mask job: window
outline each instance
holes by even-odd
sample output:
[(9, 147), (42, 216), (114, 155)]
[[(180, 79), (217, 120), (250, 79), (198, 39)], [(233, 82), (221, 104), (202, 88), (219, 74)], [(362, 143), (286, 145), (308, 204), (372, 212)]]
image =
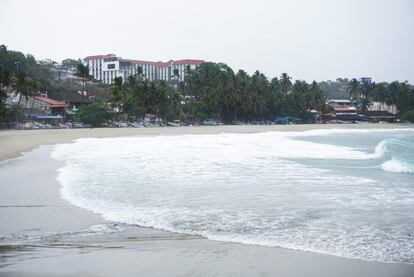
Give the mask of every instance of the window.
[(108, 64), (108, 69), (115, 69), (115, 64)]

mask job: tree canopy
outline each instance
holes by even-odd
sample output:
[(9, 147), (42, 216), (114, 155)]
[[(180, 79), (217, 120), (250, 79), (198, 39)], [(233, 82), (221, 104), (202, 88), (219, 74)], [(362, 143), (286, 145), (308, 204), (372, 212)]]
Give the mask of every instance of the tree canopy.
[(355, 79), (351, 79), (347, 86), (347, 90), (349, 93), (349, 97), (357, 102), (359, 111), (363, 113), (367, 111), (369, 104), (373, 101), (384, 103), (388, 105), (395, 105), (398, 111), (402, 114), (414, 108), (414, 88), (407, 83), (409, 82), (402, 82), (394, 81), (390, 83), (362, 83)]
[(317, 83), (308, 84), (304, 81), (296, 81), (293, 85), (290, 76), (284, 72), (279, 79), (274, 77), (271, 81), (262, 73), (257, 71), (251, 76), (241, 69), (236, 73), (226, 64), (209, 62), (202, 64), (193, 70), (187, 68), (183, 81), (177, 84), (176, 80), (170, 84), (163, 81), (150, 81), (140, 78), (139, 74), (130, 77), (123, 83), (121, 78), (116, 78), (110, 88), (110, 96), (109, 101), (115, 110), (134, 116), (141, 116), (146, 113), (154, 113), (163, 118), (173, 119), (177, 118), (200, 119), (214, 118), (230, 122), (236, 120), (263, 120), (270, 119), (276, 115), (290, 115), (299, 116), (305, 119), (311, 119), (310, 111), (314, 109), (319, 110), (324, 109), (326, 100)]
[[(138, 68), (137, 74), (124, 80), (120, 77), (115, 78), (112, 85), (98, 84), (88, 84), (105, 97), (98, 97), (108, 102), (105, 108), (111, 107), (113, 112), (120, 113), (130, 117), (142, 117), (150, 112), (165, 120), (182, 119), (204, 120), (210, 118), (231, 122), (241, 120), (245, 121), (270, 120), (277, 116), (290, 116), (299, 117), (305, 121), (311, 121), (315, 110), (322, 113), (327, 111), (326, 98), (348, 98), (356, 101), (360, 112), (366, 112), (370, 103), (376, 101), (396, 106), (401, 113), (406, 113), (414, 108), (414, 88), (406, 82), (376, 83), (362, 83), (355, 79), (339, 78), (334, 81), (308, 83), (302, 80), (295, 80), (286, 73), (270, 78), (258, 70), (251, 75), (243, 70), (235, 71), (224, 63), (206, 62), (193, 69), (188, 67), (181, 77), (179, 70), (173, 69), (171, 82), (155, 80), (151, 81), (144, 78), (142, 68)], [(0, 45), (0, 119), (5, 117), (5, 87), (10, 87), (22, 97), (27, 97), (39, 91), (47, 91), (51, 97), (58, 91), (89, 91), (86, 87), (91, 78), (88, 67), (77, 60), (67, 59), (62, 62), (62, 69), (76, 69), (76, 75), (82, 79), (82, 84), (66, 84), (56, 79), (51, 64), (38, 64), (32, 55), (10, 50), (5, 45)]]
[(107, 111), (106, 107), (103, 103), (97, 102), (84, 106), (79, 110), (77, 114), (77, 118), (82, 122), (94, 126), (99, 126), (104, 122), (109, 119), (109, 115)]

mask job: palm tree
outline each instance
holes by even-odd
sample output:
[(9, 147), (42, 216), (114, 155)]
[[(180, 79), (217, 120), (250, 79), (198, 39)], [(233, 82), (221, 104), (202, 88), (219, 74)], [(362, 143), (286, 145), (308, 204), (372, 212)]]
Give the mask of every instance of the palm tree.
[(370, 103), (368, 98), (362, 98), (358, 106), (359, 109), (361, 113), (365, 114), (368, 110)]
[(353, 100), (358, 100), (358, 99), (360, 95), (360, 84), (358, 80), (354, 78), (348, 82), (347, 90), (349, 94), (350, 99)]
[(180, 71), (176, 68), (174, 68), (173, 71), (173, 78), (174, 78), (176, 83), (178, 83), (180, 75), (179, 72)]
[(138, 76), (138, 80), (141, 81), (143, 80), (143, 68), (140, 66), (138, 66), (137, 69), (137, 71), (136, 75)]
[(22, 97), (23, 96), (27, 97), (28, 93), (28, 86), (24, 72), (20, 71), (16, 74), (14, 85), (15, 90), (15, 94), (19, 95), (19, 99), (17, 104), (20, 105), (20, 104)]
[(313, 108), (315, 108), (320, 112), (322, 112), (323, 111), (326, 104), (326, 100), (324, 95), (317, 82), (315, 81), (313, 81), (310, 88), (310, 92), (312, 93), (313, 104)]
[(226, 78), (224, 81), (225, 85), (224, 91), (225, 90), (223, 97), (223, 104), (227, 110), (228, 113), (233, 113), (234, 118), (233, 116), (234, 121), (237, 121), (237, 109), (240, 105), (240, 101), (241, 101), (239, 92), (241, 91), (237, 88), (237, 79), (232, 70), (228, 72), (227, 71)]
[(282, 91), (282, 93), (283, 91), (286, 95), (288, 91), (292, 86), (292, 82), (289, 80), (293, 79), (286, 73), (282, 73), (281, 77), (280, 78), (280, 83)]
[(282, 100), (283, 100), (280, 94), (281, 91), (279, 79), (275, 77), (270, 81), (269, 88), (269, 97), (268, 102), (269, 110), (271, 113), (271, 115), (275, 115), (281, 111), (281, 106), (283, 106)]
[(85, 97), (85, 92), (87, 97), (88, 102), (89, 100), (86, 89), (86, 85), (88, 80), (90, 80), (89, 69), (88, 65), (84, 65), (83, 63), (79, 62), (77, 66), (75, 75), (81, 78), (82, 78), (82, 89), (83, 87), (82, 96), (82, 102), (85, 102), (84, 95)]
[(268, 93), (269, 89), (269, 83), (267, 79), (263, 74), (257, 71), (251, 76), (251, 81), (248, 87), (249, 105), (250, 112), (256, 117), (262, 118), (267, 111), (266, 108), (265, 101), (266, 101), (265, 97)]
[(249, 109), (249, 96), (247, 92), (250, 85), (251, 80), (248, 74), (243, 70), (239, 70), (237, 74), (235, 76), (235, 89), (237, 92), (239, 102), (240, 112), (247, 114)]
[(281, 96), (283, 97), (282, 102), (285, 105), (282, 105), (282, 113), (284, 113), (286, 109), (287, 99), (287, 95), (289, 90), (291, 89), (292, 85), (291, 79), (293, 79), (286, 73), (282, 73), (281, 77), (280, 78), (280, 82)]
[(308, 84), (304, 81), (296, 80), (293, 86), (292, 87), (292, 93), (291, 95), (294, 101), (290, 104), (294, 106), (293, 111), (297, 112), (301, 111), (306, 110), (309, 108), (311, 101), (310, 97), (306, 96), (310, 94), (308, 94)]
[(381, 109), (387, 101), (387, 90), (384, 84), (382, 83), (380, 83), (376, 85), (374, 90), (373, 93), (373, 100), (379, 102), (380, 104)]
[(125, 96), (125, 91), (124, 87), (122, 83), (122, 78), (120, 77), (116, 77), (111, 85), (109, 89), (110, 96), (110, 100), (109, 101), (111, 104), (114, 109), (115, 107), (118, 112), (121, 111), (122, 101), (124, 100)]
[(32, 79), (29, 83), (30, 89), (30, 93), (31, 103), (29, 111), (29, 117), (30, 119), (31, 115), (34, 103), (34, 97), (36, 93), (37, 95), (38, 87), (38, 79), (36, 78), (34, 79)]
[(375, 87), (375, 83), (367, 84), (366, 85), (365, 83), (360, 86), (360, 97), (363, 98), (370, 98), (368, 97), (372, 94), (371, 93)]
[(5, 103), (7, 96), (7, 88), (10, 84), (10, 72), (8, 71), (2, 70), (1, 65), (0, 68), (0, 121), (5, 118), (6, 114), (6, 108)]

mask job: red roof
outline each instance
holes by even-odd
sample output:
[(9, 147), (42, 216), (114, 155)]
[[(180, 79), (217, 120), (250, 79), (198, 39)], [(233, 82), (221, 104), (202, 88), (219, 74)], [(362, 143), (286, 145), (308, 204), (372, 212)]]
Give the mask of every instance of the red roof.
[(65, 103), (46, 97), (42, 96), (34, 96), (35, 99), (39, 101), (44, 102), (49, 104), (53, 107), (65, 107)]
[(183, 60), (181, 60), (173, 61), (174, 66), (175, 65), (199, 65), (203, 63), (205, 63), (205, 61), (203, 60), (186, 59), (185, 59)]
[(134, 60), (127, 60), (134, 64), (142, 64), (155, 65), (159, 65), (157, 64), (159, 63), (150, 61)]
[(159, 67), (164, 67), (168, 66), (171, 62), (172, 61), (168, 62), (164, 62), (158, 61), (157, 64)]
[(108, 54), (104, 55), (98, 55), (88, 56), (83, 59), (85, 60), (90, 60), (101, 59), (114, 57), (117, 55), (111, 54)]
[[(157, 61), (159, 62), (148, 61), (138, 60), (128, 59), (124, 59), (125, 61), (129, 61), (134, 64), (144, 64), (160, 66), (160, 67), (167, 66), (171, 64), (176, 65), (199, 65), (205, 62), (204, 60), (189, 59), (177, 60), (176, 61), (172, 60), (165, 62)], [(101, 59), (115, 57), (117, 56), (113, 54), (107, 54), (105, 55), (98, 55), (88, 56), (83, 59), (86, 60), (90, 60)]]

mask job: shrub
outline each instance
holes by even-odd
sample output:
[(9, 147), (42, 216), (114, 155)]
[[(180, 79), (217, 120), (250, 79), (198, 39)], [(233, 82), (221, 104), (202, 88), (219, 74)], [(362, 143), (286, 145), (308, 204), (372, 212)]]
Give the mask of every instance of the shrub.
[(414, 109), (411, 110), (406, 112), (402, 115), (401, 119), (407, 121), (414, 122)]
[(88, 124), (90, 124), (95, 127), (100, 125), (104, 122), (109, 119), (109, 115), (104, 104), (97, 102), (84, 106), (78, 111), (77, 116), (78, 120), (83, 123)]

